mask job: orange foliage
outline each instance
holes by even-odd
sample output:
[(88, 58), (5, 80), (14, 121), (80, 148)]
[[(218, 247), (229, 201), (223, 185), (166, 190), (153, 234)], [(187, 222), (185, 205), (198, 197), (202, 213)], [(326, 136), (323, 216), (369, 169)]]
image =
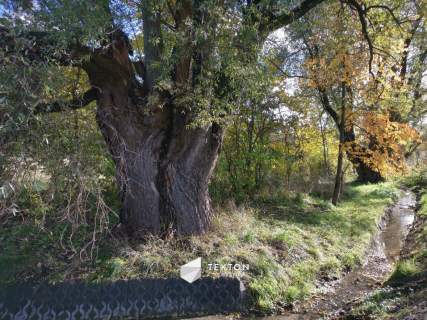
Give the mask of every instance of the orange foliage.
[(369, 111), (362, 114), (360, 118), (360, 133), (358, 136), (357, 143), (348, 143), (345, 147), (349, 154), (360, 159), (371, 168), (384, 176), (388, 176), (397, 172), (402, 172), (406, 169), (405, 162), (405, 153), (412, 144), (421, 143), (421, 139), (419, 133), (407, 123), (400, 123), (391, 121), (388, 113), (381, 114)]

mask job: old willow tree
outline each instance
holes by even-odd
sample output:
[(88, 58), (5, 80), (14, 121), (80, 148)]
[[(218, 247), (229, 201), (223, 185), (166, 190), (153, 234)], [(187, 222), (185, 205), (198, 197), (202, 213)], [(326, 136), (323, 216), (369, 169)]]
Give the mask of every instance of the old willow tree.
[[(184, 235), (203, 233), (209, 225), (211, 214), (208, 183), (216, 163), (223, 136), (223, 119), (232, 112), (230, 101), (244, 79), (244, 68), (257, 61), (258, 52), (269, 33), (294, 21), (319, 4), (322, 0), (304, 0), (293, 6), (277, 1), (243, 1), (191, 0), (95, 1), (69, 0), (59, 1), (44, 0), (40, 1), (11, 1), (14, 13), (2, 14), (0, 29), (0, 65), (5, 68), (12, 63), (20, 71), (43, 66), (54, 66), (61, 69), (72, 67), (83, 69), (90, 85), (85, 93), (68, 101), (37, 100), (28, 108), (31, 113), (59, 112), (64, 110), (81, 108), (96, 100), (97, 122), (116, 166), (116, 178), (120, 189), (122, 205), (121, 222), (132, 235), (175, 233)], [(26, 86), (20, 93), (34, 96), (33, 88)], [(11, 114), (2, 114), (2, 122)], [(14, 98), (6, 94), (12, 104)]]

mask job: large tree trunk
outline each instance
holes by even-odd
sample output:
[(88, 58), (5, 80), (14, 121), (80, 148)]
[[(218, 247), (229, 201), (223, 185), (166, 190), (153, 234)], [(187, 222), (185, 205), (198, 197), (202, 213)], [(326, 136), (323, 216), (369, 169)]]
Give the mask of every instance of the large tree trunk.
[[(52, 37), (46, 32), (32, 31), (22, 35), (30, 40), (22, 47), (15, 42), (15, 33), (0, 25), (0, 46), (8, 54), (21, 54), (30, 61), (55, 62), (60, 65), (81, 67), (86, 71), (92, 88), (80, 99), (74, 99), (67, 105), (75, 110), (97, 99), (97, 121), (116, 166), (116, 176), (120, 189), (122, 204), (121, 221), (131, 233), (154, 234), (171, 231), (181, 234), (201, 233), (207, 229), (211, 216), (208, 183), (217, 159), (223, 135), (222, 129), (213, 119), (210, 125), (196, 127), (197, 112), (208, 113), (214, 120), (223, 117), (209, 104), (224, 98), (223, 93), (226, 87), (219, 79), (226, 78), (217, 74), (224, 66), (218, 62), (223, 58), (218, 46), (222, 31), (223, 15), (237, 8), (198, 1), (185, 0), (167, 5), (167, 10), (155, 0), (145, 0), (141, 2), (142, 9), (144, 51), (133, 57), (140, 61), (131, 61), (128, 55), (133, 55), (130, 39), (118, 28), (112, 15), (108, 31), (102, 39), (95, 38), (82, 44), (77, 33), (66, 47), (60, 46), (61, 50), (42, 50), (46, 47), (53, 48), (56, 36)], [(259, 46), (268, 34), (291, 23), (308, 12), (324, 0), (305, 0), (291, 10), (272, 16), (269, 7), (250, 2), (241, 7), (243, 27), (239, 22), (234, 36), (229, 39), (231, 45), (241, 48), (247, 41), (247, 27), (257, 26)], [(41, 109), (35, 112), (55, 112), (67, 109), (61, 103), (48, 110)], [(208, 97), (199, 109), (194, 95)], [(105, 14), (111, 14), (110, 8), (106, 6)]]
[(85, 67), (92, 85), (98, 89), (97, 110), (97, 121), (116, 166), (116, 177), (120, 190), (122, 205), (121, 222), (133, 237), (144, 236), (148, 234), (163, 234), (173, 232), (181, 235), (198, 234), (207, 230), (212, 215), (208, 187), (208, 183), (216, 163), (223, 135), (221, 127), (214, 123), (205, 127), (189, 127), (193, 116), (181, 106), (177, 106), (168, 96), (164, 97), (159, 93), (158, 102), (149, 104), (147, 99), (140, 98), (135, 92), (141, 88), (133, 82), (133, 71), (130, 64), (124, 60), (120, 64), (117, 59), (106, 60), (106, 55), (100, 55), (91, 59)]
[[(188, 129), (185, 117), (178, 112), (169, 112), (175, 108), (171, 105), (155, 114), (142, 119), (137, 110), (139, 106), (127, 103), (128, 99), (126, 92), (115, 89), (114, 91), (103, 90), (101, 99), (99, 99), (97, 116), (98, 122), (116, 164), (116, 177), (120, 188), (122, 204), (121, 221), (132, 234), (159, 234), (172, 231), (181, 234), (192, 234), (205, 232), (211, 219), (211, 209), (208, 191), (208, 183), (217, 159), (222, 136), (221, 129), (214, 124), (206, 128)], [(117, 104), (120, 100), (124, 104), (116, 114), (113, 102)]]

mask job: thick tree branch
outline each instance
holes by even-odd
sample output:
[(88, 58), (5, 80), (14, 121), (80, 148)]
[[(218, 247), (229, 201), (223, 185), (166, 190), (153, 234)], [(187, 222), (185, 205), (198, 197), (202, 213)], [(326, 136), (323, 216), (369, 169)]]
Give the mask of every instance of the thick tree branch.
[(312, 9), (324, 1), (325, 0), (303, 0), (299, 5), (294, 8), (289, 12), (282, 14), (278, 16), (274, 16), (267, 18), (265, 23), (261, 23), (260, 27), (260, 31), (268, 33), (285, 26), (300, 18)]
[(406, 77), (408, 61), (410, 47), (421, 21), (421, 18), (419, 18), (412, 22), (411, 28), (409, 31), (408, 37), (404, 40), (404, 50), (401, 58), (400, 69), (400, 74), (401, 81), (404, 81)]
[[(331, 105), (330, 100), (326, 91), (319, 83), (319, 82), (316, 78), (312, 80), (314, 80), (316, 84), (316, 88), (318, 93), (319, 93), (319, 98), (323, 108), (326, 112), (330, 115), (338, 129), (340, 128), (341, 124), (338, 114)], [(306, 48), (308, 52), (310, 57), (313, 59), (315, 59), (319, 57), (319, 47), (316, 45), (312, 48), (305, 37), (303, 37), (303, 41)]]
[(341, 121), (340, 123), (339, 117), (337, 113), (333, 108), (330, 103), (330, 101), (328, 96), (325, 90), (318, 87), (317, 90), (318, 90), (321, 103), (324, 110), (330, 115), (337, 127), (338, 129), (341, 125)]
[(87, 91), (81, 96), (71, 100), (62, 102), (57, 101), (52, 103), (46, 103), (38, 104), (35, 108), (34, 114), (46, 113), (61, 112), (67, 110), (75, 110), (84, 107), (93, 101), (98, 99), (98, 88), (92, 88)]

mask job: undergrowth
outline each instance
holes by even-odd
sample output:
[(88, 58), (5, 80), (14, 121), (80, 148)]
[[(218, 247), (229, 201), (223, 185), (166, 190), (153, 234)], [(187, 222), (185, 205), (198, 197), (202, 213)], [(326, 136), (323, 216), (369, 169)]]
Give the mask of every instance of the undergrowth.
[[(397, 188), (392, 182), (373, 185), (348, 185), (341, 203), (335, 207), (325, 200), (304, 194), (288, 195), (284, 194), (271, 197), (258, 197), (253, 203), (238, 207), (230, 204), (225, 208), (217, 208), (211, 231), (201, 236), (175, 239), (152, 238), (137, 244), (121, 239), (115, 239), (108, 234), (98, 240), (94, 256), (83, 260), (77, 254), (70, 258), (61, 248), (61, 224), (46, 225), (42, 229), (28, 220), (24, 223), (10, 223), (1, 234), (0, 282), (13, 282), (29, 280), (54, 282), (77, 278), (95, 282), (108, 280), (129, 279), (145, 277), (159, 278), (179, 276), (179, 266), (198, 257), (202, 257), (204, 276), (217, 277), (221, 275), (239, 276), (245, 284), (251, 299), (251, 307), (267, 313), (275, 311), (281, 304), (289, 304), (312, 293), (318, 279), (335, 277), (359, 263), (379, 220), (385, 209), (397, 195)], [(240, 263), (249, 265), (249, 271), (237, 273), (208, 271), (207, 263)], [(91, 230), (82, 228), (80, 239), (86, 239)]]

